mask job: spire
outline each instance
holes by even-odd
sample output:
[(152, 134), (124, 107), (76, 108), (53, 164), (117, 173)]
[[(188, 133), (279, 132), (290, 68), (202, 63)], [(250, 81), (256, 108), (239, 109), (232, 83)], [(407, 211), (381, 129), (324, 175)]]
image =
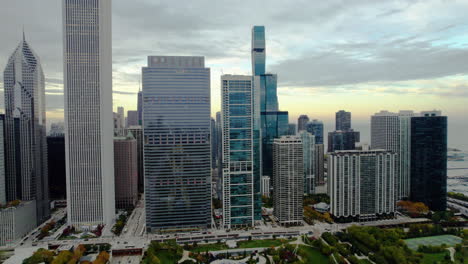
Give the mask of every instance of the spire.
[(23, 40), (25, 43), (25, 35), (24, 24), (23, 26), (23, 32), (22, 30), (23, 34)]

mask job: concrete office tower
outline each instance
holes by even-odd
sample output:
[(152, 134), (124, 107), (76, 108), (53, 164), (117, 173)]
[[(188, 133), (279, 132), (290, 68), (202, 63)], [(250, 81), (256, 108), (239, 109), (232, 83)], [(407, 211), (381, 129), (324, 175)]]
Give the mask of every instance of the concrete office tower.
[(222, 100), (223, 148), (223, 167), (223, 227), (229, 229), (233, 227), (254, 226), (255, 217), (254, 213), (256, 197), (255, 189), (254, 156), (254, 121), (252, 117), (254, 104), (253, 99), (252, 76), (228, 75), (221, 75)]
[(303, 160), (304, 168), (304, 194), (315, 194), (315, 171), (316, 173), (315, 166), (316, 161), (315, 154), (315, 138), (316, 137), (304, 130), (303, 130), (298, 133), (298, 135), (301, 139), (303, 148), (303, 152), (304, 162)]
[(137, 142), (137, 163), (138, 185), (138, 192), (143, 194), (144, 190), (144, 180), (143, 159), (143, 134), (142, 127), (140, 126), (131, 126), (126, 129), (126, 134), (131, 133), (136, 140)]
[(67, 206), (68, 224), (80, 228), (87, 229), (91, 226), (102, 224), (111, 225), (115, 217), (114, 168), (112, 109), (112, 85), (111, 0), (89, 0), (85, 1), (63, 0), (64, 69), (65, 131), (67, 187)]
[(288, 124), (288, 135), (296, 135), (296, 124), (293, 123), (291, 124), (292, 123)]
[(323, 134), (324, 129), (323, 122), (315, 119), (306, 124), (306, 131), (310, 133), (315, 136), (315, 140), (316, 144), (324, 144), (324, 138)]
[(58, 135), (54, 136), (47, 136), (48, 168), (48, 172), (49, 194), (51, 200), (62, 200), (66, 199), (66, 177), (65, 144), (65, 140), (64, 135)]
[(262, 183), (261, 188), (262, 196), (270, 197), (270, 187), (271, 189), (270, 182), (270, 177), (268, 176), (262, 176)]
[(0, 205), (2, 205), (6, 204), (6, 187), (5, 168), (5, 118), (4, 114), (0, 114)]
[(421, 116), (411, 118), (411, 159), (410, 163), (411, 169), (411, 180), (410, 199), (414, 201), (419, 201), (425, 203), (432, 211), (445, 211), (447, 206), (447, 117), (441, 115), (440, 111), (421, 112)]
[(351, 129), (351, 112), (347, 112), (343, 110), (339, 110), (341, 111), (336, 112), (336, 126), (335, 130), (338, 131), (346, 131)]
[(285, 226), (296, 225), (302, 225), (303, 213), (304, 175), (304, 169), (303, 144), (300, 136), (283, 136), (274, 140), (273, 148), (274, 166), (273, 173), (275, 180), (275, 184), (273, 193), (274, 209), (274, 215), (280, 224)]
[(314, 168), (315, 184), (316, 186), (325, 184), (324, 171), (324, 157), (325, 153), (323, 144), (315, 144), (315, 148), (314, 159), (315, 159)]
[(133, 209), (138, 199), (138, 174), (137, 151), (137, 141), (131, 133), (130, 131), (126, 137), (114, 137), (114, 160), (115, 182), (115, 187), (116, 209)]
[(151, 232), (164, 230), (205, 229), (211, 226), (211, 160), (210, 137), (210, 68), (205, 68), (204, 57), (164, 56), (148, 56), (148, 66), (142, 68), (143, 86), (143, 121), (146, 219), (147, 230)]
[(14, 246), (23, 237), (37, 226), (36, 214), (37, 214), (36, 210), (37, 208), (36, 203), (36, 199), (31, 201), (22, 202), (17, 205), (11, 205), (5, 208), (0, 208), (0, 246)]
[(410, 111), (401, 111), (396, 113), (385, 111), (381, 111), (371, 116), (371, 149), (385, 149), (399, 154), (399, 158), (397, 162), (398, 171), (396, 172), (395, 191), (396, 192), (395, 196), (397, 200), (409, 197), (410, 183), (410, 162), (409, 158), (410, 144), (410, 117), (418, 115)]
[(126, 127), (136, 126), (139, 125), (138, 120), (138, 111), (133, 110), (129, 110), (128, 112), (127, 110), (127, 125)]
[(386, 150), (347, 150), (345, 151), (338, 151), (329, 154), (328, 165), (328, 185), (331, 204), (330, 212), (336, 218), (340, 218), (348, 220), (372, 220), (382, 216), (392, 216), (395, 211), (395, 198), (394, 181), (397, 168), (396, 164), (397, 158), (397, 154)]
[(351, 130), (353, 129), (349, 129), (345, 131), (338, 130), (340, 131), (336, 131), (330, 132), (328, 134), (328, 153), (333, 152), (339, 150), (351, 150), (355, 149), (355, 144), (359, 142), (360, 142), (360, 132), (356, 131)]
[(7, 62), (4, 72), (5, 125), (5, 133), (6, 197), (7, 201), (17, 200), (28, 201), (34, 200), (37, 207), (37, 224), (41, 223), (50, 217), (48, 190), (47, 150), (46, 135), (45, 83), (44, 76), (39, 58), (31, 48), (23, 33), (23, 38)]
[(298, 119), (298, 132), (305, 130), (306, 130), (306, 126), (309, 121), (309, 117), (306, 115), (300, 115)]

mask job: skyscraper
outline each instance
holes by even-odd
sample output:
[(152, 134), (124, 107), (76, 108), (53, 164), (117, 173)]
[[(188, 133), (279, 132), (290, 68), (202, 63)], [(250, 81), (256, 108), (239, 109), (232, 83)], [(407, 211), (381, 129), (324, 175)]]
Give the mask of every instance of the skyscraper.
[(414, 201), (419, 201), (425, 203), (431, 210), (438, 211), (445, 211), (447, 206), (447, 117), (441, 115), (441, 111), (429, 111), (427, 112), (422, 112), (420, 117), (411, 117), (411, 143), (410, 147), (411, 151), (411, 159), (410, 163), (411, 169), (410, 199)]
[(126, 125), (125, 118), (125, 114), (124, 107), (120, 106), (118, 107), (117, 108), (117, 112), (119, 120), (119, 127), (123, 129), (123, 127), (124, 129)]
[(397, 200), (409, 197), (410, 175), (410, 162), (409, 158), (410, 144), (410, 117), (418, 115), (410, 111), (400, 111), (396, 113), (385, 111), (381, 111), (371, 116), (371, 145), (372, 149), (385, 149), (399, 154), (399, 158), (397, 162), (398, 171), (396, 172), (395, 191), (396, 192), (395, 197)]
[(129, 110), (128, 112), (127, 110), (127, 122), (126, 127), (134, 126), (138, 126), (139, 125), (138, 118), (138, 111), (133, 110)]
[(394, 185), (395, 173), (398, 169), (396, 165), (397, 154), (389, 151), (381, 150), (346, 150), (344, 151), (338, 151), (329, 154), (328, 165), (328, 185), (331, 205), (330, 212), (335, 217), (350, 220), (371, 220), (381, 216), (393, 215), (395, 211), (395, 194)]
[(48, 190), (47, 149), (46, 143), (45, 86), (44, 75), (39, 58), (31, 48), (23, 33), (23, 38), (9, 59), (4, 71), (5, 127), (6, 197), (7, 201), (18, 200), (28, 201), (35, 200), (37, 218), (37, 224), (41, 223), (50, 217)]
[(306, 115), (300, 115), (298, 119), (298, 132), (303, 131), (301, 130), (306, 130), (306, 126), (309, 121), (309, 117)]
[(349, 129), (350, 130), (342, 131), (341, 130), (337, 131), (329, 132), (328, 135), (328, 151), (326, 152), (333, 152), (337, 150), (351, 150), (355, 149), (355, 144), (360, 141), (360, 132)]
[(262, 75), (266, 73), (265, 67), (266, 61), (265, 27), (263, 26), (254, 26), (252, 29), (252, 48), (251, 52), (252, 64), (252, 75), (255, 76)]
[(315, 148), (314, 157), (315, 160), (314, 167), (315, 184), (316, 186), (325, 184), (324, 173), (324, 145), (322, 144), (315, 144)]
[(143, 102), (142, 100), (143, 94), (141, 90), (138, 92), (137, 99), (137, 103), (138, 121), (138, 125), (142, 126), (143, 124), (143, 111), (142, 106), (143, 108)]
[(211, 185), (210, 112), (210, 69), (205, 67), (203, 57), (163, 56), (148, 56), (148, 66), (142, 68), (143, 86), (143, 120), (145, 187), (146, 225), (148, 231), (175, 230), (201, 228), (207, 228), (211, 226)]
[(5, 118), (4, 114), (0, 114), (0, 205), (2, 205), (6, 204), (6, 188), (5, 169), (5, 128), (4, 124), (5, 122)]
[[(254, 94), (251, 76), (229, 75), (224, 75), (221, 77), (222, 99), (223, 149), (223, 164), (222, 168), (223, 172), (223, 226), (227, 228), (247, 226), (253, 226), (255, 219), (255, 210), (257, 207), (257, 200), (260, 200), (260, 179), (256, 180), (255, 165), (254, 119), (252, 117), (254, 104), (253, 100)], [(259, 185), (258, 194), (256, 188), (256, 184)]]
[(296, 135), (296, 124), (292, 123), (291, 122), (288, 126), (288, 135)]
[(316, 145), (317, 144), (324, 144), (323, 137), (323, 133), (324, 129), (323, 122), (315, 119), (306, 124), (306, 128), (307, 132), (308, 132), (315, 136)]
[(126, 137), (114, 137), (114, 160), (115, 182), (115, 188), (116, 208), (121, 209), (131, 209), (135, 206), (138, 199), (138, 179), (137, 146), (137, 141), (129, 131)]
[(273, 148), (274, 166), (273, 173), (275, 180), (273, 195), (274, 207), (274, 215), (281, 225), (301, 225), (303, 217), (304, 172), (303, 144), (300, 136), (283, 136), (274, 140)]
[(64, 68), (65, 130), (67, 189), (68, 223), (79, 228), (101, 224), (110, 225), (115, 217), (114, 171), (112, 97), (112, 87), (111, 0), (89, 0), (85, 1), (63, 0)]
[(136, 140), (137, 144), (137, 163), (138, 185), (138, 192), (143, 194), (144, 190), (144, 180), (143, 159), (143, 134), (142, 127), (140, 126), (131, 126), (126, 129), (126, 134), (131, 133)]
[(350, 129), (351, 129), (351, 112), (347, 112), (343, 110), (339, 110), (341, 111), (336, 112), (336, 126), (335, 130), (338, 131), (346, 131)]
[(303, 155), (304, 161), (303, 159), (304, 169), (304, 194), (315, 194), (315, 171), (316, 173), (315, 166), (316, 162), (315, 151), (315, 136), (303, 130), (298, 133), (302, 143)]
[(211, 151), (212, 169), (215, 169), (216, 167), (217, 153), (217, 145), (216, 124), (215, 120), (212, 117), (210, 120), (210, 128), (211, 138), (210, 136), (211, 144)]
[(66, 199), (66, 172), (65, 149), (65, 140), (64, 135), (59, 135), (55, 134), (54, 136), (51, 135), (47, 137), (48, 167), (48, 177), (50, 200), (61, 200)]

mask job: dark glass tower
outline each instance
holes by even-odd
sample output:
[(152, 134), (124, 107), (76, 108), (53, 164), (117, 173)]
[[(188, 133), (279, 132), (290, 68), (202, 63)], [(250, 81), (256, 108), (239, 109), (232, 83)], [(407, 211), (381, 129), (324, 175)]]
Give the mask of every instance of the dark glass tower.
[(343, 111), (345, 110), (341, 110), (337, 112), (336, 113), (336, 131), (346, 131), (351, 129), (351, 112)]
[(438, 211), (445, 211), (447, 206), (447, 116), (440, 116), (440, 112), (422, 112), (422, 117), (411, 117), (411, 156), (410, 167), (411, 165), (410, 196), (411, 200), (425, 203), (431, 210)]
[(306, 128), (307, 132), (308, 132), (315, 136), (316, 145), (317, 144), (323, 144), (323, 132), (324, 128), (323, 126), (323, 122), (315, 119), (313, 120), (307, 124)]
[(338, 131), (328, 132), (328, 152), (333, 152), (337, 150), (354, 150), (355, 148), (355, 144), (356, 142), (360, 142), (360, 132), (351, 130), (343, 131)]
[(59, 200), (66, 199), (66, 180), (65, 157), (65, 141), (64, 134), (60, 136), (48, 136), (47, 139), (48, 165), (49, 171), (48, 175), (49, 179), (49, 195), (51, 200)]

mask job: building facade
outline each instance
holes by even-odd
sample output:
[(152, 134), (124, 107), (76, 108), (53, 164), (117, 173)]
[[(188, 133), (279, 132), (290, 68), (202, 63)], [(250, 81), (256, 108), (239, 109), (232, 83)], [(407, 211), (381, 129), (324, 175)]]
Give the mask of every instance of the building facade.
[(112, 57), (111, 0), (93, 0), (85, 1), (63, 0), (63, 9), (64, 91), (66, 168), (67, 180), (67, 208), (68, 224), (80, 228), (87, 228), (101, 224), (111, 225), (115, 218), (114, 170), (112, 98)]
[(5, 165), (5, 118), (4, 114), (0, 114), (0, 205), (4, 205), (7, 201), (6, 188)]
[(328, 183), (331, 205), (330, 211), (334, 218), (352, 220), (372, 220), (382, 216), (392, 216), (395, 211), (395, 192), (394, 185), (395, 173), (397, 169), (396, 163), (397, 159), (397, 154), (386, 150), (350, 150), (348, 151), (338, 151), (329, 154), (328, 165)]
[(253, 118), (254, 108), (254, 94), (251, 76), (229, 75), (224, 75), (221, 77), (222, 97), (222, 126), (223, 140), (222, 145), (223, 177), (223, 227), (229, 229), (233, 227), (254, 226), (255, 220), (255, 202), (259, 199), (256, 195), (255, 190), (255, 186), (254, 133), (254, 122)]
[(306, 130), (306, 126), (309, 121), (309, 117), (306, 115), (300, 115), (298, 119), (298, 132), (305, 130)]
[(308, 132), (315, 136), (315, 140), (316, 144), (324, 144), (324, 129), (323, 122), (315, 119), (306, 124), (306, 128), (307, 132)]
[(270, 187), (271, 189), (270, 182), (270, 177), (268, 176), (262, 176), (262, 185), (261, 183), (262, 196), (270, 197)]
[(314, 172), (315, 180), (315, 184), (316, 186), (325, 184), (325, 169), (324, 164), (325, 162), (324, 157), (325, 153), (324, 146), (323, 144), (315, 144), (315, 151), (314, 156), (315, 162), (314, 166), (315, 174)]
[(205, 229), (211, 226), (211, 160), (210, 137), (210, 69), (205, 67), (203, 57), (165, 56), (148, 56), (148, 66), (142, 69), (143, 85), (143, 133), (146, 217), (147, 230), (151, 232), (166, 230)]
[(429, 112), (422, 112), (420, 117), (411, 117), (411, 159), (410, 163), (411, 169), (410, 200), (422, 202), (434, 211), (445, 211), (447, 206), (447, 117), (441, 115), (441, 111), (431, 111)]
[(315, 155), (315, 138), (316, 137), (304, 130), (303, 130), (298, 133), (298, 135), (301, 139), (303, 150), (303, 155), (304, 161), (303, 159), (304, 169), (304, 194), (314, 194), (315, 192), (315, 161), (316, 160)]
[(39, 58), (28, 43), (23, 34), (23, 39), (8, 60), (4, 73), (5, 124), (5, 159), (6, 197), (7, 201), (17, 200), (28, 201), (35, 200), (37, 218), (37, 225), (49, 218), (50, 212), (48, 193), (48, 182), (46, 129), (45, 84), (44, 75)]
[(127, 110), (127, 122), (126, 127), (134, 126), (138, 126), (139, 125), (138, 118), (138, 111), (133, 110), (129, 110), (128, 112)]
[(338, 131), (346, 131), (351, 129), (351, 112), (343, 111), (345, 110), (341, 110), (337, 112), (336, 113), (336, 121), (335, 119), (336, 125), (335, 130)]
[(22, 202), (18, 205), (0, 209), (0, 246), (6, 246), (13, 245), (19, 241), (23, 237), (37, 226), (37, 222), (36, 218), (37, 214), (36, 210), (37, 208), (36, 204), (36, 200), (31, 200), (33, 201)]
[(136, 140), (137, 142), (137, 163), (138, 185), (138, 192), (143, 194), (144, 190), (144, 179), (143, 158), (143, 131), (141, 126), (131, 126), (126, 129), (126, 134), (131, 133)]
[(355, 149), (355, 144), (359, 142), (360, 142), (360, 132), (349, 129), (350, 130), (342, 131), (337, 131), (329, 132), (328, 135), (328, 153), (333, 152), (337, 150), (351, 150)]
[(274, 215), (280, 224), (285, 226), (296, 225), (302, 225), (303, 215), (304, 174), (304, 169), (303, 144), (300, 136), (283, 136), (274, 140), (273, 150), (274, 162), (273, 176), (274, 174), (275, 182), (273, 194), (274, 208)]
[(296, 135), (297, 131), (296, 133), (296, 124), (292, 123), (291, 122), (288, 126), (288, 134), (286, 135)]
[(64, 135), (60, 136), (47, 136), (48, 168), (48, 172), (49, 194), (51, 200), (62, 200), (66, 199), (66, 177), (65, 144), (65, 140)]
[(114, 137), (114, 160), (115, 182), (115, 187), (116, 209), (133, 209), (137, 202), (138, 198), (138, 176), (137, 141), (129, 131), (127, 137)]

